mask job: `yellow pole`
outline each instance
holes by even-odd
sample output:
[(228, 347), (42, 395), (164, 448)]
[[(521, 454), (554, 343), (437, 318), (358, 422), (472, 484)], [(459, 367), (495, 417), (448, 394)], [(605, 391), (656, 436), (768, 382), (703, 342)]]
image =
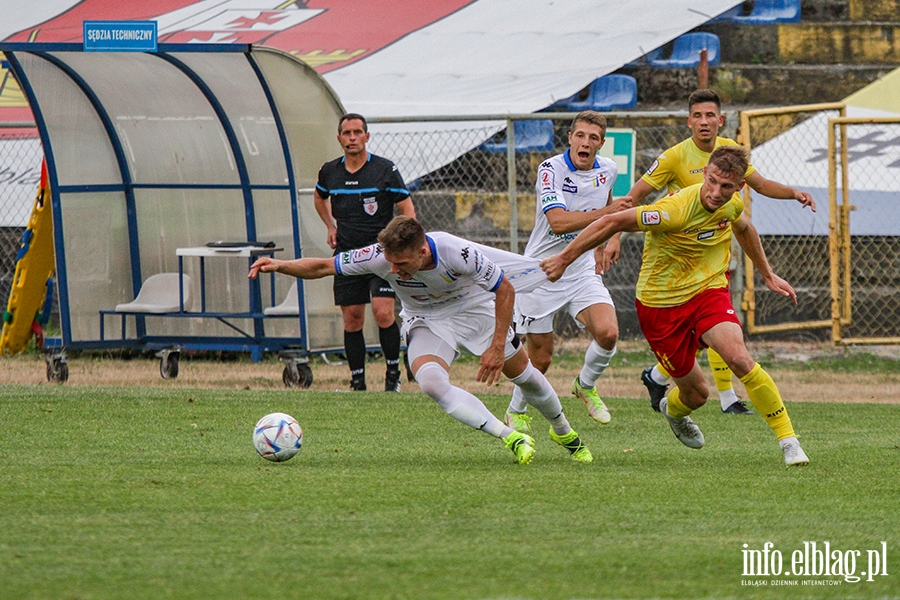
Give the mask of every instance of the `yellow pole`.
[[(741, 307), (745, 314), (745, 326), (748, 333), (756, 332), (755, 321), (754, 267), (749, 257), (744, 252), (744, 268), (745, 288), (742, 300)], [(739, 142), (746, 150), (749, 156), (751, 149), (750, 114), (755, 111), (742, 111)], [(749, 186), (744, 185), (742, 192), (747, 216), (749, 217), (751, 212)]]
[(839, 242), (839, 227), (837, 196), (836, 152), (835, 119), (829, 119), (828, 134), (829, 222), (829, 243), (831, 295), (832, 331), (833, 341), (836, 345), (840, 343), (841, 333), (840, 315)]

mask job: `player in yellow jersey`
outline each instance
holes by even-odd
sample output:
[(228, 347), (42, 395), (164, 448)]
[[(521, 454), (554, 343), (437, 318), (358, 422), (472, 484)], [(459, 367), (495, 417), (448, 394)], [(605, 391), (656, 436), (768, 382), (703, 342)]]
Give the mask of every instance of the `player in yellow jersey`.
[(745, 386), (751, 401), (775, 433), (787, 466), (806, 465), (809, 460), (798, 442), (785, 406), (773, 380), (750, 355), (744, 343), (742, 328), (731, 302), (726, 275), (731, 256), (730, 248), (733, 234), (770, 289), (797, 302), (794, 289), (772, 271), (755, 228), (743, 213), (743, 202), (736, 193), (742, 186), (749, 163), (744, 149), (738, 146), (727, 146), (714, 150), (704, 171), (703, 183), (687, 187), (649, 206), (640, 206), (604, 216), (587, 227), (559, 254), (546, 259), (540, 263), (551, 281), (558, 280), (570, 263), (585, 252), (602, 244), (619, 231), (646, 231), (642, 264), (636, 291), (636, 309), (641, 328), (658, 360), (663, 363), (674, 379), (675, 386), (661, 402), (660, 407), (676, 437), (686, 446), (699, 449), (704, 445), (703, 433), (688, 415), (706, 403), (710, 391), (696, 359), (696, 351), (703, 346), (715, 349)]
[[(632, 199), (634, 207), (640, 205), (648, 195), (665, 187), (670, 194), (690, 185), (702, 183), (704, 169), (713, 150), (722, 146), (738, 146), (735, 141), (717, 136), (719, 129), (724, 123), (720, 100), (716, 92), (708, 89), (700, 89), (693, 92), (688, 99), (689, 113), (687, 124), (692, 133), (691, 137), (665, 151), (651, 166), (641, 179), (636, 182), (628, 194)], [(751, 414), (732, 388), (732, 373), (723, 359), (713, 350), (709, 350), (708, 355), (719, 397), (722, 412), (729, 414)], [(751, 189), (769, 198), (784, 199), (794, 199), (816, 211), (815, 203), (809, 194), (765, 178), (749, 164), (744, 180)], [(659, 412), (659, 403), (665, 394), (670, 372), (662, 365), (658, 364), (644, 370), (640, 378), (650, 393), (651, 407)], [(619, 234), (609, 241), (600, 261), (600, 271), (604, 270), (618, 259), (619, 251)]]

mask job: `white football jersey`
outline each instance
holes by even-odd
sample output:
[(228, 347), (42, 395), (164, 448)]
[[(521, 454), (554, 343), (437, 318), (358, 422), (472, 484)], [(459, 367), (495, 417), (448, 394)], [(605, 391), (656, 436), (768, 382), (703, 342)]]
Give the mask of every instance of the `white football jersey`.
[[(525, 256), (541, 259), (560, 253), (581, 231), (558, 235), (552, 231), (545, 212), (557, 207), (569, 211), (588, 211), (605, 208), (618, 172), (616, 162), (606, 157), (595, 157), (593, 166), (590, 170), (580, 171), (572, 164), (568, 150), (542, 162), (538, 170), (536, 185), (537, 198), (535, 224), (525, 250)], [(586, 252), (569, 266), (563, 278), (574, 276), (586, 271), (593, 272), (595, 265), (592, 252)]]
[(414, 316), (437, 317), (455, 315), (471, 307), (490, 304), (493, 311), (494, 293), (504, 278), (503, 270), (485, 255), (478, 245), (444, 232), (433, 232), (426, 235), (434, 261), (434, 269), (419, 270), (410, 280), (403, 280), (391, 272), (392, 266), (385, 258), (381, 246), (377, 244), (339, 254), (334, 257), (336, 272), (345, 275), (356, 275), (372, 273), (388, 281), (400, 299), (403, 309), (401, 314), (404, 318)]

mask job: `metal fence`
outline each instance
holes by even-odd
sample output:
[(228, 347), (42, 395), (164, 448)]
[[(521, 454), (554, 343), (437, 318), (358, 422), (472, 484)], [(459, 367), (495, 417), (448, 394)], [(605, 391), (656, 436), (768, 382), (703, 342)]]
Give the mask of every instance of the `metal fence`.
[[(794, 306), (789, 299), (768, 289), (746, 256), (743, 264), (744, 288), (742, 304), (747, 332), (754, 334), (802, 330), (810, 332), (811, 336), (826, 336), (831, 325), (831, 298), (829, 237), (827, 231), (812, 231), (802, 234), (799, 225), (795, 231), (780, 235), (761, 235), (764, 250), (774, 271), (789, 282), (798, 293), (798, 303)], [(767, 163), (763, 177), (792, 185), (801, 169), (790, 159), (795, 155), (805, 155), (823, 149), (826, 117), (843, 115), (844, 104), (819, 104), (812, 105), (743, 111), (741, 115), (741, 142), (750, 151), (752, 162), (759, 166), (753, 158), (760, 155), (755, 150), (790, 130), (791, 140), (789, 144), (775, 145), (766, 155), (776, 154)], [(773, 202), (779, 204), (779, 218), (786, 221), (805, 216), (795, 203), (764, 199), (757, 203), (748, 186), (743, 191), (746, 212), (758, 226), (758, 220), (752, 216), (757, 209), (770, 208)], [(823, 161), (822, 179), (814, 189), (804, 186), (812, 195), (823, 215), (828, 215), (828, 190)]]
[[(492, 246), (523, 251), (535, 219), (535, 181), (537, 168), (545, 158), (564, 151), (568, 147), (567, 130), (575, 113), (542, 113), (529, 115), (440, 118), (402, 121), (409, 124), (402, 133), (373, 133), (370, 150), (389, 158), (408, 156), (410, 146), (439, 145), (475, 148), (461, 154), (449, 163), (407, 182), (412, 190), (419, 217), (428, 230), (443, 230)], [(609, 129), (633, 129), (635, 142), (633, 177), (638, 178), (664, 150), (688, 137), (690, 132), (685, 123), (686, 112), (623, 112), (606, 114)], [(604, 278), (616, 304), (622, 338), (641, 337), (634, 307), (634, 287), (640, 267), (644, 239), (640, 233), (623, 236), (621, 260)], [(552, 142), (543, 148), (508, 152), (487, 149), (486, 140), (501, 144), (512, 134), (512, 147), (517, 148), (514, 123), (525, 120), (550, 120), (553, 125)], [(6, 301), (24, 226), (2, 227), (3, 246), (0, 250), (0, 300)], [(27, 155), (19, 157), (23, 164), (18, 173), (3, 171), (3, 177), (19, 178), (17, 207), (29, 214), (36, 193), (39, 174), (28, 170), (40, 165), (40, 156)], [(557, 333), (564, 336), (579, 335), (577, 327), (567, 315), (559, 314), (556, 325)], [(737, 136), (738, 115), (730, 115), (720, 135), (733, 138)], [(740, 298), (743, 281), (735, 277), (733, 292)], [(1, 156), (6, 144), (0, 144), (0, 164), (7, 165), (9, 157)], [(777, 256), (780, 251), (775, 246), (767, 246), (767, 250)], [(385, 119), (370, 119), (371, 124), (393, 121)], [(0, 140), (7, 139), (0, 128)], [(14, 204), (5, 200), (0, 206)], [(31, 180), (21, 175), (30, 173)]]
[[(868, 343), (900, 343), (900, 283), (900, 200), (897, 193), (900, 188), (900, 118), (848, 118), (829, 119), (829, 158), (832, 183), (830, 202), (833, 228), (831, 237), (832, 337), (835, 343), (849, 344)], [(872, 161), (880, 163), (880, 168), (873, 168)]]
[(40, 143), (33, 123), (0, 123), (0, 299), (2, 310), (6, 309), (14, 274), (16, 258), (38, 189), (40, 178), (40, 168), (43, 155)]

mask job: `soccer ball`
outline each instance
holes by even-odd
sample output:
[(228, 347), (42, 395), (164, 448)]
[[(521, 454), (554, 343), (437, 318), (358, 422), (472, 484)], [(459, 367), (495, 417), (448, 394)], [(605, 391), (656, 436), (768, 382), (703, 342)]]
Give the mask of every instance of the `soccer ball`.
[(302, 428), (294, 418), (284, 413), (271, 413), (260, 419), (255, 426), (253, 432), (253, 443), (256, 450), (262, 458), (275, 462), (282, 462), (288, 460), (297, 454), (301, 447), (303, 436)]

